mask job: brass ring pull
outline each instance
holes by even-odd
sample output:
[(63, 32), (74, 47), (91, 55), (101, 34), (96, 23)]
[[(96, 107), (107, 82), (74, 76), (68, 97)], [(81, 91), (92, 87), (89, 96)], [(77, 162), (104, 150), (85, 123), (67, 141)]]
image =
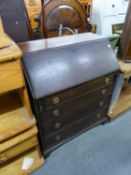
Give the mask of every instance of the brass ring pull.
[(106, 78), (105, 81), (106, 84), (109, 84), (110, 83), (110, 79), (108, 78)]
[(53, 110), (53, 116), (57, 117), (58, 116), (60, 115), (60, 111), (59, 110), (55, 110), (54, 112)]
[(101, 101), (99, 104), (100, 107), (103, 107), (104, 105), (104, 101)]
[(59, 97), (54, 97), (52, 100), (52, 101), (54, 105), (59, 103), (60, 101)]
[(103, 89), (102, 92), (103, 95), (107, 94), (106, 93), (106, 89)]
[(61, 127), (61, 123), (59, 122), (58, 122), (54, 125), (55, 129), (59, 129)]

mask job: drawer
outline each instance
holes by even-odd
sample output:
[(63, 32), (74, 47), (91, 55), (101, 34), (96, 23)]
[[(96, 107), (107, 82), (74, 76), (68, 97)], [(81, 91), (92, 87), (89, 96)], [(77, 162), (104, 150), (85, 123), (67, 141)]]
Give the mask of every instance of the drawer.
[(11, 90), (17, 89), (24, 86), (24, 83), (23, 76), (21, 68), (20, 62), (19, 60), (17, 61), (11, 61), (3, 63), (0, 64), (0, 94)]
[(113, 84), (115, 81), (115, 75), (108, 75), (110, 76), (106, 76), (102, 78), (95, 80), (92, 81), (87, 83), (87, 84), (82, 85), (75, 88), (73, 88), (69, 90), (62, 92), (58, 94), (56, 94), (43, 100), (44, 107), (46, 108), (57, 105), (66, 101), (77, 96), (79, 96), (84, 93), (89, 93), (95, 89), (99, 87), (103, 87), (107, 85)]
[(47, 124), (43, 126), (45, 135), (47, 137), (52, 134), (57, 133), (61, 131), (61, 129), (63, 129), (71, 124), (75, 123), (76, 122), (85, 118), (86, 118), (90, 117), (90, 113), (97, 109), (98, 109), (97, 112), (96, 116), (99, 120), (103, 116), (103, 112), (106, 115), (107, 114), (108, 106), (104, 106), (101, 110), (101, 108), (99, 108), (99, 102), (95, 103), (97, 104), (93, 104), (93, 109), (91, 106), (80, 108), (82, 109), (77, 110), (73, 113), (71, 115), (67, 116), (62, 119), (59, 119)]
[(1, 142), (0, 151), (0, 164), (1, 164), (9, 160), (10, 159), (15, 157), (38, 145), (38, 141), (37, 136), (38, 131), (36, 127), (32, 127), (32, 128), (12, 138), (2, 143)]
[(33, 136), (33, 137), (18, 145), (13, 147), (13, 148), (10, 149), (5, 151), (6, 152), (1, 153), (0, 156), (0, 164), (5, 162), (10, 159), (17, 156), (18, 155), (25, 152), (30, 149), (38, 145), (38, 141), (37, 136)]
[[(114, 85), (113, 84), (109, 86), (105, 88), (105, 87), (99, 89), (91, 92), (92, 93), (84, 94), (81, 96), (75, 98), (71, 100), (66, 103), (61, 104), (49, 109), (50, 110), (45, 111), (41, 111), (41, 116), (43, 116), (43, 120), (46, 122), (50, 120), (59, 118), (63, 117), (63, 116), (68, 114), (71, 113), (79, 108), (81, 108), (83, 106), (88, 105), (97, 101), (98, 99), (103, 98), (112, 93), (114, 88)], [(103, 99), (101, 99), (100, 103), (103, 103)], [(107, 101), (106, 104), (108, 103)], [(43, 105), (42, 106), (43, 108)]]
[(62, 130), (58, 133), (46, 138), (45, 143), (46, 148), (45, 146), (46, 151), (48, 149), (53, 149), (51, 148), (56, 147), (61, 144), (75, 136), (83, 132), (92, 127), (93, 127), (98, 124), (107, 120), (106, 113), (103, 112), (100, 118), (97, 117), (98, 111), (91, 113), (89, 117), (85, 118), (82, 120), (78, 121), (75, 123), (71, 125), (70, 125), (63, 130)]
[(1, 167), (0, 165), (0, 175), (30, 175), (36, 170), (41, 167), (44, 163), (44, 160), (41, 155), (39, 149), (39, 147), (36, 147), (32, 149), (27, 152), (24, 153), (14, 159), (13, 159), (10, 161), (4, 164), (3, 163)]

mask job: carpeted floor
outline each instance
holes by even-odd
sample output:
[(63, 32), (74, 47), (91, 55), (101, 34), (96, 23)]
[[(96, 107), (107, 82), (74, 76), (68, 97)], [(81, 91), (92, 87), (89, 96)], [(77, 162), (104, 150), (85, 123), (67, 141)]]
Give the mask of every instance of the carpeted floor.
[(32, 175), (131, 175), (131, 111), (128, 111), (119, 118), (112, 122), (107, 124), (98, 126), (83, 134), (69, 142), (65, 144), (52, 153), (46, 161), (44, 166), (40, 169), (33, 173)]

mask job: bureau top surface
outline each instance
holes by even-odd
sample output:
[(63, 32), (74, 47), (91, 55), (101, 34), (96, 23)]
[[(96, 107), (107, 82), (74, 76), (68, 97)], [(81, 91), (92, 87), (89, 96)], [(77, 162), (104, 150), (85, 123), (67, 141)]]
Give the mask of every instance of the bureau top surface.
[(50, 48), (37, 51), (24, 54), (23, 59), (23, 67), (29, 83), (33, 95), (36, 99), (52, 95), (59, 92), (82, 84), (95, 79), (99, 78), (108, 74), (110, 74), (119, 70), (118, 62), (107, 39), (95, 37), (92, 39), (87, 37), (87, 41), (79, 42), (74, 44), (70, 44), (65, 46)]
[(77, 43), (78, 42), (83, 42), (88, 40), (92, 41), (90, 40), (99, 39), (103, 37), (96, 34), (90, 33), (81, 33), (83, 34), (72, 35), (57, 37), (45, 39), (42, 39), (31, 41), (19, 43), (18, 45), (24, 54), (25, 53), (41, 50), (44, 49), (57, 47), (64, 46)]

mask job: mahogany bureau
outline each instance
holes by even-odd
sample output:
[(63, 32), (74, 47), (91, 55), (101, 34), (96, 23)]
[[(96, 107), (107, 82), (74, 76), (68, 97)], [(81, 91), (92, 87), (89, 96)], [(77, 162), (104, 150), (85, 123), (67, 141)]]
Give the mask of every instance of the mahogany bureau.
[[(107, 113), (112, 95), (115, 87), (116, 79), (119, 73), (119, 67), (115, 56), (107, 39), (98, 36), (94, 34), (89, 33), (87, 34), (82, 34), (73, 36), (63, 37), (60, 39), (55, 39), (56, 42), (55, 46), (51, 46), (51, 40), (53, 44), (54, 39), (44, 40), (49, 47), (45, 49), (40, 49), (36, 50), (30, 47), (29, 47), (31, 43), (26, 44), (26, 48), (23, 43), (21, 46), (25, 52), (23, 59), (23, 67), (29, 90), (34, 112), (37, 117), (38, 126), (39, 126), (41, 146), (43, 154), (47, 155), (54, 149), (79, 134), (96, 125), (107, 121)], [(60, 40), (65, 40), (65, 44), (56, 43)], [(36, 42), (42, 42), (41, 40)], [(25, 49), (28, 48), (28, 51)]]

